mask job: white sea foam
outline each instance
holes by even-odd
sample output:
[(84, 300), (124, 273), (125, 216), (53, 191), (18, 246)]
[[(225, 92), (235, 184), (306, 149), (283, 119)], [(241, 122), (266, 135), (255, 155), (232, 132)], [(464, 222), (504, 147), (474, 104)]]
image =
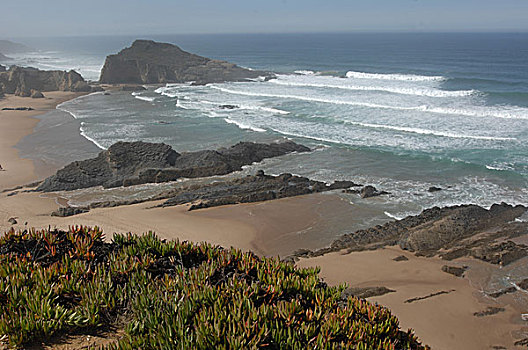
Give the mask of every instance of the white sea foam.
[(87, 135), (84, 129), (85, 122), (81, 122), (80, 125), (80, 135), (82, 136), (94, 144), (99, 148), (103, 150), (106, 150), (106, 148), (104, 147), (94, 139)]
[[(246, 110), (253, 110), (262, 111), (274, 114), (278, 114), (285, 115), (289, 114), (289, 112), (275, 108), (256, 105), (251, 105), (235, 103), (221, 103), (205, 100), (200, 100), (193, 103), (198, 103), (218, 107), (216, 108), (221, 108), (222, 105), (226, 105), (233, 106), (237, 109)], [(227, 108), (224, 110), (232, 110)]]
[(135, 98), (141, 100), (149, 102), (153, 102), (155, 99), (154, 97), (150, 97), (137, 95), (134, 95)]
[(313, 75), (317, 74), (313, 71), (309, 70), (297, 70), (293, 72), (300, 75)]
[(396, 220), (400, 220), (404, 218), (405, 217), (401, 217), (390, 213), (386, 211), (384, 211), (384, 214), (389, 217)]
[(419, 111), (438, 114), (467, 116), (472, 117), (491, 117), (507, 119), (528, 119), (528, 108), (514, 107), (494, 107), (474, 106), (466, 108), (431, 107), (426, 105), (405, 107), (401, 106), (393, 106), (364, 102), (360, 102), (345, 100), (330, 99), (317, 97), (312, 97), (296, 95), (280, 94), (253, 92), (236, 90), (225, 88), (210, 84), (206, 86), (227, 93), (247, 96), (292, 99), (311, 102), (316, 102), (340, 105), (346, 105), (362, 107), (385, 109), (408, 111)]
[(173, 98), (178, 96), (178, 94), (173, 91), (173, 87), (169, 86), (165, 86), (167, 87), (161, 87), (155, 90), (154, 91), (154, 92), (168, 97)]
[(349, 71), (345, 74), (347, 78), (363, 79), (392, 80), (407, 81), (442, 81), (447, 79), (442, 76), (427, 76), (408, 74), (387, 74), (369, 73), (353, 71)]
[(358, 122), (345, 122), (347, 123), (367, 127), (372, 128), (376, 128), (393, 130), (426, 135), (432, 135), (445, 137), (456, 138), (471, 139), (493, 141), (513, 141), (517, 140), (516, 138), (504, 137), (481, 136), (460, 134), (449, 132), (440, 131), (424, 129), (420, 128), (406, 127), (387, 125), (374, 124)]
[[(467, 90), (451, 91), (420, 87), (391, 87), (379, 85), (377, 86), (372, 86), (350, 85), (345, 79), (339, 78), (319, 77), (312, 80), (314, 82), (308, 81), (293, 81), (285, 79), (283, 80), (279, 79), (273, 79), (269, 81), (271, 83), (285, 86), (306, 87), (327, 88), (357, 91), (373, 91), (388, 92), (398, 94), (433, 97), (460, 97), (469, 96), (477, 93), (477, 90)], [(324, 83), (319, 83), (316, 81), (327, 81)], [(304, 76), (300, 78), (305, 78)]]
[(271, 130), (281, 134), (290, 136), (295, 137), (299, 137), (306, 138), (319, 141), (331, 143), (343, 144), (343, 142), (339, 140), (321, 137), (301, 133), (297, 132), (292, 132), (281, 130), (277, 128), (271, 128)]
[(178, 108), (185, 109), (189, 109), (189, 107), (187, 107), (182, 104), (180, 99), (178, 99), (176, 103), (176, 105)]
[(421, 106), (415, 109), (423, 111), (440, 114), (455, 115), (460, 115), (472, 117), (492, 117), (506, 119), (528, 119), (528, 108), (508, 106), (498, 107), (490, 107), (476, 106), (469, 108), (457, 108), (437, 107)]
[(241, 129), (247, 130), (251, 130), (257, 132), (266, 132), (266, 130), (264, 129), (248, 125), (239, 121), (233, 120), (228, 118), (224, 118), (224, 122), (225, 121), (230, 124), (234, 124), (235, 125)]

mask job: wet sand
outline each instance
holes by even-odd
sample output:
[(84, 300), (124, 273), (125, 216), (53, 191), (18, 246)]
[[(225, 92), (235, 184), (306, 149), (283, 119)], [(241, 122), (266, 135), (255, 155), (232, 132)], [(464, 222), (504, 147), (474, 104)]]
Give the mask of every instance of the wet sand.
[[(55, 109), (57, 104), (71, 99), (81, 95), (80, 93), (66, 92), (45, 92), (45, 98), (39, 99), (25, 98), (9, 95), (0, 100), (0, 164), (4, 170), (0, 172), (0, 191), (9, 188), (35, 181), (38, 179), (35, 173), (35, 168), (34, 164), (31, 160), (19, 158), (19, 151), (13, 147), (25, 136), (31, 134), (38, 123), (39, 119), (34, 117)], [(30, 111), (2, 111), (1, 109), (6, 107), (30, 107), (35, 110)]]

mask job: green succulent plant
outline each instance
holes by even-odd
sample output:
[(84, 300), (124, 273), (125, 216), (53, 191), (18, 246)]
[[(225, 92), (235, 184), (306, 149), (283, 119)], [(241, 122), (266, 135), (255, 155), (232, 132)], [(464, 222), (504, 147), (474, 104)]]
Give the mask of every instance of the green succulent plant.
[(320, 280), (318, 268), (301, 269), (277, 259), (262, 258), (234, 249), (224, 249), (204, 243), (199, 244), (160, 240), (152, 231), (140, 236), (115, 234), (111, 242), (105, 242), (103, 232), (98, 228), (75, 226), (66, 231), (50, 230), (9, 231), (0, 238), (0, 338), (14, 348), (37, 342), (48, 341), (53, 336), (73, 332), (80, 334), (110, 327), (124, 328), (124, 336), (106, 348), (111, 349), (257, 349), (424, 349), (412, 331), (400, 331), (398, 319), (387, 309), (358, 298), (341, 296), (344, 286), (330, 287)]

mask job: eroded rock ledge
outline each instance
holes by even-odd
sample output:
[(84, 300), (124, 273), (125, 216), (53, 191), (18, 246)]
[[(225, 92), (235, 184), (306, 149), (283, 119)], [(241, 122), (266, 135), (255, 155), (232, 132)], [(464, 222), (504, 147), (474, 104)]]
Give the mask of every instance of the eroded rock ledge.
[(409, 216), (401, 220), (393, 221), (367, 229), (344, 235), (328, 247), (314, 251), (304, 250), (296, 252), (289, 258), (310, 257), (317, 256), (346, 249), (350, 252), (381, 248), (385, 246), (398, 245), (403, 249), (414, 252), (418, 255), (432, 256), (437, 255), (446, 260), (450, 260), (465, 256), (470, 256), (494, 264), (506, 265), (521, 258), (528, 256), (528, 246), (516, 243), (511, 239), (528, 234), (528, 222), (516, 222), (515, 219), (523, 215), (528, 209), (522, 205), (512, 206), (505, 203), (495, 204), (488, 210), (476, 205), (464, 205), (441, 208), (437, 207), (425, 210), (421, 214), (414, 216)]
[(189, 185), (165, 191), (157, 195), (150, 197), (137, 198), (132, 200), (119, 200), (95, 202), (85, 207), (70, 207), (60, 208), (51, 214), (54, 216), (70, 216), (84, 213), (94, 208), (112, 207), (166, 199), (166, 201), (156, 207), (166, 207), (187, 204), (189, 211), (225, 205), (256, 202), (283, 198), (322, 192), (349, 188), (357, 185), (350, 181), (337, 181), (329, 185), (323, 182), (311, 180), (307, 178), (285, 173), (277, 176), (265, 175), (261, 169), (257, 174), (244, 177), (219, 181)]
[(281, 156), (293, 152), (306, 152), (311, 150), (307, 147), (288, 141), (279, 143), (263, 144), (247, 142), (241, 142), (229, 148), (180, 153), (173, 150), (171, 146), (164, 144), (140, 142), (119, 142), (113, 145), (107, 150), (100, 152), (96, 158), (71, 163), (43, 182), (36, 190), (46, 192), (66, 190), (72, 190), (97, 186), (109, 187), (128, 186), (149, 183), (157, 183), (173, 181), (183, 177), (188, 178), (207, 177), (217, 175), (224, 175), (242, 169), (242, 166), (261, 161), (266, 158)]

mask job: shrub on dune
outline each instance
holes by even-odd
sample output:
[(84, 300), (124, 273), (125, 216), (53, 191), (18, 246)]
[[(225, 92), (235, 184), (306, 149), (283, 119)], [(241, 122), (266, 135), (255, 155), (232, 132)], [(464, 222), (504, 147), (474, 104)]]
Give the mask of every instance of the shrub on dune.
[(67, 231), (49, 230), (16, 232), (10, 231), (0, 238), (0, 338), (14, 347), (50, 340), (53, 336), (71, 333), (82, 334), (110, 327), (125, 328), (124, 336), (106, 347), (111, 349), (266, 348), (271, 349), (326, 348), (377, 349), (423, 349), (412, 331), (401, 332), (398, 320), (387, 309), (356, 298), (344, 298), (340, 295), (344, 287), (329, 287), (319, 279), (318, 269), (300, 269), (276, 259), (262, 258), (234, 249), (225, 249), (205, 244), (161, 240), (152, 233), (142, 235), (114, 235), (112, 242), (105, 242), (103, 234), (98, 228), (72, 227)]

